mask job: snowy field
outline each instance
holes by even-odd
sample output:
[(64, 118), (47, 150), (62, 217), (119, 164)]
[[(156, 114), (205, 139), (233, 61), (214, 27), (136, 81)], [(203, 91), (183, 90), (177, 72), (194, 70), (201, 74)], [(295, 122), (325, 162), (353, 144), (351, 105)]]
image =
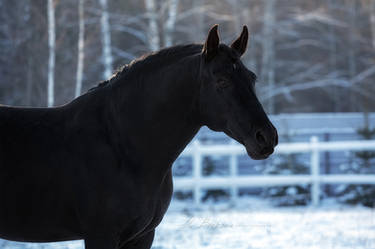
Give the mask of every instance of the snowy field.
[(172, 249), (203, 248), (207, 249), (226, 248), (246, 249), (250, 248), (311, 249), (315, 248), (324, 249), (333, 248), (337, 249), (356, 248), (375, 249), (375, 210), (362, 207), (352, 207), (328, 204), (320, 208), (299, 207), (287, 208), (275, 208), (261, 202), (253, 200), (234, 208), (222, 207), (208, 207), (204, 210), (192, 212), (190, 211), (180, 212), (170, 211), (159, 228), (154, 243), (155, 249)]
[[(220, 205), (206, 205), (199, 210), (188, 208), (186, 204), (179, 204), (173, 203), (162, 223), (158, 228), (153, 246), (154, 249), (217, 249), (221, 248), (232, 249), (259, 248), (266, 249), (270, 248), (275, 249), (300, 249), (350, 249), (375, 249), (375, 210), (362, 207), (352, 207), (335, 204), (325, 203), (319, 208), (305, 207), (279, 208), (271, 207), (265, 203), (257, 200), (247, 200), (236, 206)], [(2, 243), (1, 249), (15, 248), (68, 249), (83, 249), (82, 242), (43, 244), (24, 244), (9, 242)]]

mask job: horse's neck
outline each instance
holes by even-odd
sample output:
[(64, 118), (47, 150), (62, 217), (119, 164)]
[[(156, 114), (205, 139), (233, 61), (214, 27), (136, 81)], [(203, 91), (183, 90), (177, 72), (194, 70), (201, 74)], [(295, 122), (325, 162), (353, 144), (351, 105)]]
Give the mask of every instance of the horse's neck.
[[(199, 92), (200, 84), (198, 80), (199, 74), (199, 58), (195, 57), (188, 60), (184, 60), (185, 65), (168, 66), (168, 70), (162, 69), (148, 75), (143, 75), (143, 82), (121, 82), (123, 86), (128, 85), (126, 90), (116, 89), (117, 94), (123, 92), (121, 97), (123, 100), (119, 108), (119, 113), (117, 114), (120, 119), (118, 126), (121, 141), (119, 141), (124, 147), (132, 161), (140, 165), (133, 165), (136, 167), (140, 167), (149, 173), (162, 174), (169, 169), (173, 162), (191, 140), (200, 128), (200, 125), (197, 119), (197, 105), (199, 98)], [(130, 87), (129, 84), (141, 84), (136, 87)]]

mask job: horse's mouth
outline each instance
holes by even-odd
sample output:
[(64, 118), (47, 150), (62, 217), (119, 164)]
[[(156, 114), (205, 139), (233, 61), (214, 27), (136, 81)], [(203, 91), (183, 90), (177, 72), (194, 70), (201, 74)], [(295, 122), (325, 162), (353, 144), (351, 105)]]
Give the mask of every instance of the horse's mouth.
[(245, 142), (243, 143), (246, 149), (247, 153), (252, 159), (257, 160), (261, 160), (266, 159), (274, 152), (274, 148), (273, 146), (269, 146), (261, 148), (254, 143), (253, 139), (250, 138), (243, 141)]
[(228, 128), (225, 132), (226, 134), (240, 143), (244, 146), (249, 157), (253, 159), (254, 160), (262, 160), (266, 159), (274, 152), (274, 148), (272, 147), (262, 148), (264, 149), (259, 148), (255, 145), (253, 140), (251, 138), (247, 139), (243, 139), (239, 136), (237, 136), (229, 129)]
[(244, 145), (246, 149), (248, 155), (254, 160), (263, 160), (268, 158), (274, 151), (274, 149), (273, 148), (266, 151), (264, 151), (258, 152), (249, 146)]

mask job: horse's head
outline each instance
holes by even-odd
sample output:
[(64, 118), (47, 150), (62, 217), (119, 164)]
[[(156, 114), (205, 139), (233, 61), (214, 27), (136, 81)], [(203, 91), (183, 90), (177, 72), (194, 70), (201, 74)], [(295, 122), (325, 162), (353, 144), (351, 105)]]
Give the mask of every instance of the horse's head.
[(241, 34), (229, 47), (220, 43), (216, 24), (210, 30), (204, 45), (202, 53), (201, 74), (200, 107), (200, 113), (203, 124), (216, 131), (222, 131), (245, 146), (249, 156), (254, 159), (264, 159), (274, 152), (274, 148), (278, 142), (278, 138), (277, 131), (268, 118), (256, 96), (254, 89), (255, 87), (256, 75), (245, 67), (239, 58), (244, 54), (246, 50), (248, 38), (248, 31), (245, 25)]

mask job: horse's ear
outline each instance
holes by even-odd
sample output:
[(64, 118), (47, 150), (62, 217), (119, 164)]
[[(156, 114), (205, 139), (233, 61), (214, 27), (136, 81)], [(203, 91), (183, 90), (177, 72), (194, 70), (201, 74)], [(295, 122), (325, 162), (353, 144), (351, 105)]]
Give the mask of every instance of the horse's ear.
[(246, 52), (248, 40), (248, 29), (246, 25), (244, 25), (240, 36), (231, 44), (231, 48), (237, 51), (240, 55), (241, 56)]
[(209, 32), (203, 48), (203, 54), (207, 60), (211, 60), (217, 53), (219, 45), (218, 25), (219, 24), (215, 24), (210, 30)]

